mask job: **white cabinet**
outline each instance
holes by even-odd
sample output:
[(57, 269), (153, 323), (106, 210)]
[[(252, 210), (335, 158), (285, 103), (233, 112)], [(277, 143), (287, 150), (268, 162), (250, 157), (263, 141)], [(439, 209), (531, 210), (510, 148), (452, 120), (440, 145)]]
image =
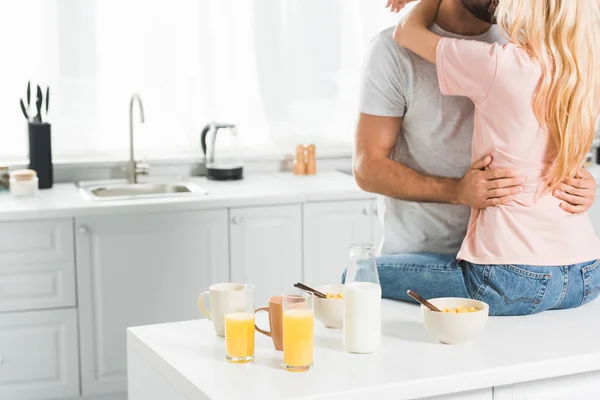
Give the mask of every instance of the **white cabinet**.
[(74, 261), (53, 263), (20, 265), (10, 264), (0, 264), (0, 312), (75, 306), (75, 270)]
[(58, 310), (0, 314), (0, 399), (13, 400), (30, 400), (53, 399), (79, 395), (79, 377), (77, 323), (77, 313), (75, 309), (70, 310)]
[(17, 265), (36, 263), (69, 262), (73, 260), (73, 224), (71, 219), (61, 219), (57, 220), (41, 220), (22, 222), (5, 222), (0, 224), (0, 265)]
[(301, 206), (297, 204), (279, 206), (230, 209), (230, 242), (231, 276), (232, 281), (256, 285), (256, 305), (266, 305), (268, 297), (278, 295), (293, 288), (293, 284), (302, 280), (302, 239)]
[(352, 243), (373, 243), (373, 225), (374, 219), (371, 199), (363, 201), (354, 201), (311, 203), (305, 204), (303, 217), (304, 225), (303, 239), (304, 249), (304, 273), (303, 280), (309, 285), (331, 284), (340, 282), (342, 274), (348, 263), (349, 247)]
[(585, 374), (521, 384), (494, 388), (495, 392), (494, 400), (594, 400), (600, 398), (600, 372)]
[(196, 296), (214, 282), (229, 281), (227, 210), (212, 211), (91, 217), (76, 219), (77, 270), (82, 372), (82, 390), (84, 395), (120, 392), (125, 392), (127, 387), (126, 358), (126, 327), (199, 318), (196, 306)]
[(71, 219), (31, 221), (23, 222), (8, 222), (0, 223), (0, 312), (75, 306), (75, 277), (73, 231), (73, 223)]

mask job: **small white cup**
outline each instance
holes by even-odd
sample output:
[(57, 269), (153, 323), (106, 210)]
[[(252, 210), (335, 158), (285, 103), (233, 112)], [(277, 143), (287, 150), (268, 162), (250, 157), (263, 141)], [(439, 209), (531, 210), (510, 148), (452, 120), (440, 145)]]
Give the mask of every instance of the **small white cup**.
[[(215, 332), (218, 336), (225, 337), (225, 313), (234, 311), (243, 307), (245, 303), (244, 290), (246, 285), (235, 283), (218, 283), (210, 286), (208, 291), (201, 293), (198, 297), (197, 302), (199, 311), (209, 320), (213, 322)], [(205, 297), (209, 296), (209, 303), (210, 313), (205, 306)]]

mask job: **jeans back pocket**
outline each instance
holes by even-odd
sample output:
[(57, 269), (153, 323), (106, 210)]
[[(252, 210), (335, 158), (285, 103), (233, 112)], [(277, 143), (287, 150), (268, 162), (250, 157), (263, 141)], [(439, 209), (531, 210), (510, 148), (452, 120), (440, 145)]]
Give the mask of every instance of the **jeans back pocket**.
[(490, 307), (490, 315), (526, 315), (544, 311), (538, 308), (543, 299), (550, 281), (551, 274), (543, 270), (543, 267), (534, 267), (507, 265), (483, 265), (480, 270), (482, 274), (482, 284), (474, 298), (486, 302)]
[(600, 294), (600, 260), (596, 260), (596, 261), (582, 268), (583, 281), (584, 285), (584, 295), (582, 305), (590, 302), (597, 298)]

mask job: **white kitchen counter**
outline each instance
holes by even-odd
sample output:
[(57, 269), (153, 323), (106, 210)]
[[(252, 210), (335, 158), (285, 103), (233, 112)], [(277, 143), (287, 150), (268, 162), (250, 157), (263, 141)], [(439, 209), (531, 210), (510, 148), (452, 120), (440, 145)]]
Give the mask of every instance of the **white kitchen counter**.
[[(241, 181), (232, 181), (218, 182), (199, 177), (193, 177), (189, 179), (203, 187), (209, 193), (205, 195), (194, 195), (178, 198), (159, 198), (139, 200), (125, 200), (91, 201), (82, 196), (75, 184), (57, 184), (51, 189), (41, 190), (36, 198), (14, 198), (7, 192), (0, 192), (0, 221), (62, 218), (125, 213), (149, 213), (167, 211), (181, 211), (207, 209), (218, 209), (234, 207), (247, 207), (312, 202), (374, 199), (375, 195), (361, 190), (356, 184), (352, 176), (333, 170), (320, 172), (313, 176), (295, 176), (291, 173), (249, 174)], [(600, 165), (588, 168), (594, 175), (600, 185)], [(592, 218), (600, 219), (600, 211), (592, 211)]]
[(0, 221), (71, 217), (123, 213), (143, 213), (164, 211), (191, 210), (297, 203), (316, 201), (330, 201), (374, 198), (375, 196), (360, 190), (352, 177), (337, 171), (323, 171), (314, 176), (295, 176), (290, 173), (278, 173), (259, 175), (249, 175), (240, 181), (217, 182), (201, 178), (189, 179), (201, 186), (209, 193), (205, 195), (194, 195), (183, 198), (160, 198), (140, 200), (132, 200), (90, 201), (84, 198), (74, 184), (57, 184), (52, 189), (42, 190), (37, 198), (14, 198), (7, 192), (0, 192)]
[[(381, 351), (371, 355), (353, 355), (342, 352), (342, 331), (326, 329), (317, 321), (315, 336), (315, 367), (309, 373), (292, 373), (281, 370), (282, 353), (273, 350), (271, 339), (256, 333), (256, 360), (254, 364), (234, 365), (224, 361), (224, 340), (216, 336), (210, 322), (201, 320), (132, 328), (128, 330), (129, 376), (130, 400), (137, 400), (137, 388), (147, 388), (150, 381), (161, 381), (165, 389), (156, 399), (224, 400), (229, 399), (386, 399), (403, 400), (503, 386), (600, 370), (600, 300), (575, 310), (553, 311), (526, 317), (492, 317), (480, 339), (468, 345), (454, 347), (434, 343), (428, 338), (421, 321), (419, 307), (405, 303), (383, 300), (383, 335)], [(154, 380), (140, 371), (147, 367), (163, 378)], [(152, 395), (145, 394), (144, 400), (153, 400)]]

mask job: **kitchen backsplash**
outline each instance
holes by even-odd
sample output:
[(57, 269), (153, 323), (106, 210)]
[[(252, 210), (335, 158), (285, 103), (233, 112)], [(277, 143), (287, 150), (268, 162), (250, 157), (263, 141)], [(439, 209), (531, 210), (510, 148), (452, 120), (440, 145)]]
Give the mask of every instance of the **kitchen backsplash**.
[[(54, 163), (54, 182), (59, 183), (66, 183), (101, 180), (124, 179), (127, 162), (92, 162), (88, 163)], [(204, 165), (195, 160), (164, 160), (158, 161), (148, 160), (150, 167), (150, 173), (149, 178), (187, 178), (191, 176), (205, 176), (205, 171)], [(293, 155), (288, 155), (280, 159), (250, 160), (244, 162), (244, 171), (250, 173), (268, 173), (286, 171), (291, 171), (293, 163)], [(317, 170), (320, 171), (344, 168), (350, 168), (352, 160), (351, 154), (341, 154), (321, 157), (317, 161)], [(11, 165), (12, 169), (26, 168), (26, 165)]]

